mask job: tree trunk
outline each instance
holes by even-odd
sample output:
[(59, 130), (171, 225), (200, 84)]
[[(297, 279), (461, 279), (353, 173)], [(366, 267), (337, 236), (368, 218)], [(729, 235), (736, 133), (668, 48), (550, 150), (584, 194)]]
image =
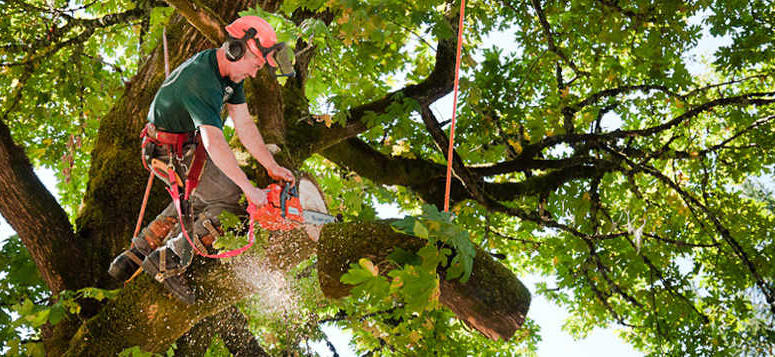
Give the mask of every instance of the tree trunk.
[[(491, 256), (477, 247), (472, 274), (467, 283), (462, 283), (458, 280), (446, 280), (442, 270), (440, 302), (450, 308), (459, 318), (491, 339), (495, 340), (500, 339), (508, 340), (523, 323), (529, 307), (531, 296), (526, 287), (503, 265), (493, 260)], [(387, 222), (359, 222), (346, 224), (328, 225), (322, 230), (318, 248), (318, 269), (321, 288), (327, 297), (338, 298), (348, 295), (352, 286), (340, 282), (340, 278), (349, 268), (350, 264), (357, 263), (360, 258), (366, 257), (379, 266), (397, 246), (414, 253), (425, 244), (425, 240), (395, 232)]]

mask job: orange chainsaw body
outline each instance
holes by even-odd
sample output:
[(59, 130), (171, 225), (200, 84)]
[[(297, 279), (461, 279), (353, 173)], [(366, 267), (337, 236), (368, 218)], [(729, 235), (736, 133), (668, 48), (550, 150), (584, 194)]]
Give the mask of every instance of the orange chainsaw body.
[(252, 205), (248, 208), (249, 213), (264, 229), (272, 231), (288, 231), (294, 229), (300, 224), (304, 223), (303, 213), (298, 193), (295, 188), (289, 189), (288, 184), (284, 189), (280, 184), (273, 183), (263, 190), (267, 193), (267, 204), (260, 207), (256, 207)]

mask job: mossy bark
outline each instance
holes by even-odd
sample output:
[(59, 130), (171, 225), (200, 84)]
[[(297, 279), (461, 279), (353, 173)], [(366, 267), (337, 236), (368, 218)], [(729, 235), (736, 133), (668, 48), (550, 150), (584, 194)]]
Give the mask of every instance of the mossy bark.
[[(508, 340), (523, 323), (532, 297), (526, 287), (503, 265), (493, 260), (491, 256), (482, 250), (477, 248), (472, 274), (467, 283), (441, 278), (441, 294), (439, 301), (448, 307), (462, 320), (488, 337), (494, 340), (501, 339)], [(349, 269), (349, 265), (364, 257), (371, 259), (376, 265), (380, 265), (397, 246), (410, 251), (416, 251), (425, 245), (425, 240), (395, 232), (387, 222), (359, 222), (346, 224), (328, 225), (323, 229), (318, 246), (318, 270), (321, 288), (325, 295), (332, 298), (340, 298), (348, 295), (352, 286), (340, 282), (341, 276)]]
[(248, 329), (248, 320), (237, 307), (231, 306), (216, 314), (202, 320), (176, 342), (175, 354), (181, 356), (204, 356), (214, 337), (218, 335), (231, 354), (236, 357), (248, 357), (269, 356), (258, 343), (255, 337)]
[(121, 291), (118, 297), (111, 301), (94, 317), (83, 324), (71, 341), (66, 356), (103, 356), (114, 355), (129, 347), (138, 346), (148, 352), (162, 352), (201, 320), (221, 312), (257, 292), (260, 287), (253, 281), (262, 274), (282, 274), (314, 253), (314, 246), (302, 229), (281, 234), (273, 235), (261, 246), (266, 249), (254, 248), (240, 256), (226, 260), (197, 258), (185, 275), (188, 282), (195, 289), (196, 303), (188, 306), (172, 297), (162, 285), (156, 282), (148, 274), (142, 274)]

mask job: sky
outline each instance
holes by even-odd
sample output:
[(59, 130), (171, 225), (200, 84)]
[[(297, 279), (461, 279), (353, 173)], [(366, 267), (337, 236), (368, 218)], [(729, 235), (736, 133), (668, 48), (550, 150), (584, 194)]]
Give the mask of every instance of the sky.
[[(542, 341), (538, 345), (538, 356), (546, 356), (603, 357), (607, 356), (628, 357), (643, 355), (617, 337), (617, 327), (593, 330), (586, 338), (577, 341), (562, 329), (563, 322), (569, 316), (567, 312), (538, 295), (534, 295), (527, 317), (534, 320), (541, 328)], [(714, 38), (706, 31), (697, 49), (686, 54), (687, 58), (693, 58), (689, 69), (692, 74), (704, 73), (707, 69), (704, 61), (710, 60), (715, 49), (730, 41), (723, 38)], [(347, 345), (350, 337), (349, 333), (330, 326), (323, 328), (340, 356), (356, 356)], [(55, 174), (51, 170), (40, 169), (36, 171), (44, 185), (57, 197)], [(450, 118), (452, 103), (451, 94), (433, 105), (435, 111), (445, 118)], [(547, 281), (551, 287), (551, 277), (544, 277), (536, 275), (519, 276), (530, 291), (536, 291), (535, 287), (538, 282)], [(392, 206), (383, 205), (378, 208), (379, 218), (403, 217), (404, 214)], [(0, 215), (0, 248), (7, 238), (15, 232)], [(491, 43), (513, 43), (506, 32), (496, 34), (485, 40), (485, 49)], [(333, 356), (324, 343), (312, 345), (314, 349), (323, 356)], [(699, 17), (691, 20), (699, 22)]]

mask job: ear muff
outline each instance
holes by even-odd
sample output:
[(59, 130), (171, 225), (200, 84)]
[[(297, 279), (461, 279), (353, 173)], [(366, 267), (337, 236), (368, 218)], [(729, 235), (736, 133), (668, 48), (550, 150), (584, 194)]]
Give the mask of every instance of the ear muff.
[(229, 61), (234, 62), (239, 61), (245, 54), (247, 50), (247, 41), (254, 38), (257, 33), (255, 29), (251, 28), (246, 31), (244, 36), (238, 39), (230, 36), (229, 40), (226, 43), (226, 57)]
[(229, 61), (234, 62), (239, 61), (244, 55), (247, 47), (245, 42), (240, 39), (231, 39), (226, 42), (226, 52), (225, 50), (226, 57)]

